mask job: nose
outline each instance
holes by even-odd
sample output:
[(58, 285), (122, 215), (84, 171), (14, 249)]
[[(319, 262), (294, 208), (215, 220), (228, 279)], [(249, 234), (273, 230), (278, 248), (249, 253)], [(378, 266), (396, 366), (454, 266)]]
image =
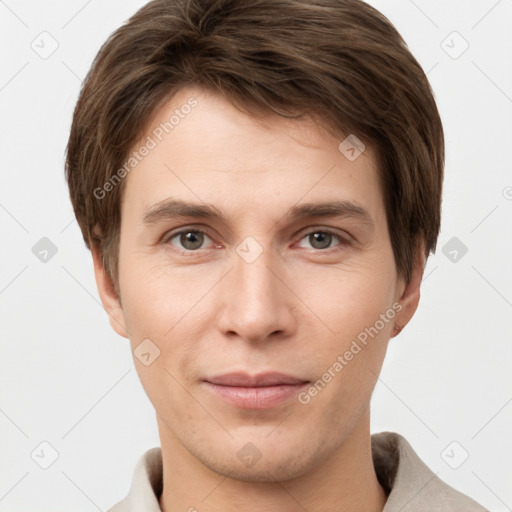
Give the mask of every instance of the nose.
[(232, 338), (239, 337), (251, 343), (256, 343), (271, 339), (280, 339), (292, 335), (296, 328), (297, 317), (293, 314), (297, 311), (299, 301), (290, 288), (290, 276), (286, 274), (286, 269), (278, 255), (273, 255), (271, 249), (266, 249), (253, 261), (244, 259), (235, 250), (232, 261), (232, 269), (221, 283), (222, 288), (218, 297), (221, 309), (218, 326), (224, 335)]

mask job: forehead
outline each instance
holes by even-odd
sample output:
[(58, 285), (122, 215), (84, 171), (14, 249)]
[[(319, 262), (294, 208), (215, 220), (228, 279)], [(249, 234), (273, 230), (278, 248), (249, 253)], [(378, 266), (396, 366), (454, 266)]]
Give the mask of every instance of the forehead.
[[(304, 198), (310, 202), (321, 196), (333, 200), (344, 199), (349, 200), (362, 199), (373, 213), (382, 205), (376, 162), (373, 148), (368, 146), (358, 155), (363, 148), (352, 144), (353, 138), (346, 135), (335, 136), (310, 118), (289, 119), (273, 114), (258, 117), (240, 111), (221, 95), (194, 86), (183, 88), (155, 112), (147, 129), (130, 153), (140, 152), (144, 146), (150, 147), (128, 176), (123, 201), (142, 215), (149, 207), (170, 197), (213, 203), (222, 197), (222, 208), (273, 205), (281, 201), (295, 203)], [(345, 152), (353, 146), (354, 152)], [(351, 159), (355, 151), (357, 158)]]

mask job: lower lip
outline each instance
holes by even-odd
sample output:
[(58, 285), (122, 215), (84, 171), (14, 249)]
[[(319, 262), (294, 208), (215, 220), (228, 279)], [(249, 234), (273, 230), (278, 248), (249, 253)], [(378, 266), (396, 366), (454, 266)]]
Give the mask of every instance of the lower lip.
[(213, 384), (205, 381), (204, 383), (209, 390), (228, 404), (245, 409), (266, 409), (275, 407), (287, 401), (298, 394), (302, 388), (308, 385), (308, 383), (304, 383), (292, 385), (280, 385), (260, 387), (239, 387)]

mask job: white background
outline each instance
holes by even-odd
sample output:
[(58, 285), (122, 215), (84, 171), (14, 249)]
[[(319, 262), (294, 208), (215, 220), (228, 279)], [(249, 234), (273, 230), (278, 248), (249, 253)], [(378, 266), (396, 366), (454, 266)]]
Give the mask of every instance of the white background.
[[(159, 445), (154, 412), (138, 380), (128, 342), (111, 331), (96, 290), (90, 253), (86, 250), (71, 208), (62, 167), (71, 117), (81, 84), (97, 51), (108, 35), (141, 6), (144, 1), (55, 0), (46, 2), (6, 0), (0, 2), (2, 60), (0, 82), (2, 185), (0, 191), (1, 262), (0, 275), (1, 324), (0, 391), (0, 511), (104, 511), (126, 495), (136, 461), (147, 448)], [(512, 1), (371, 0), (398, 28), (431, 80), (446, 133), (446, 177), (444, 187), (442, 230), (437, 251), (428, 261), (419, 309), (410, 324), (393, 340), (373, 398), (372, 432), (391, 430), (403, 434), (428, 466), (442, 479), (494, 512), (512, 510), (512, 376), (512, 341), (510, 331), (512, 311)], [(60, 454), (56, 462), (45, 471), (35, 463), (30, 454), (45, 440)], [(56, 51), (44, 60), (30, 46), (45, 30), (59, 43)], [(44, 264), (31, 251), (40, 238), (47, 237), (58, 247), (56, 255)], [(469, 249), (454, 263), (441, 250), (455, 236)], [(454, 441), (448, 452), (452, 463), (468, 452), (469, 458), (457, 469), (452, 469), (440, 454)], [(463, 48), (462, 36), (470, 47), (456, 59), (449, 55)]]

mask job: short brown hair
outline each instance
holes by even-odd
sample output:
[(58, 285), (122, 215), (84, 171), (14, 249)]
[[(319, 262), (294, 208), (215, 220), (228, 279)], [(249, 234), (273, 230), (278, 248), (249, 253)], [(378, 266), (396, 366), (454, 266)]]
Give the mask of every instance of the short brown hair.
[(444, 138), (441, 120), (428, 79), (397, 30), (383, 14), (361, 0), (154, 0), (145, 5), (103, 44), (84, 82), (74, 113), (66, 154), (66, 175), (73, 207), (87, 247), (99, 243), (105, 268), (117, 288), (121, 198), (125, 179), (99, 200), (94, 191), (103, 186), (122, 166), (131, 148), (144, 133), (151, 118), (158, 108), (181, 88), (194, 84), (221, 93), (239, 108), (248, 112), (266, 112), (294, 118), (310, 115), (321, 120), (336, 133), (355, 134), (363, 143), (372, 145), (376, 151), (391, 241), (398, 273), (410, 282), (417, 243), (424, 242), (425, 258), (435, 249), (440, 228), (442, 187), (444, 163)]

